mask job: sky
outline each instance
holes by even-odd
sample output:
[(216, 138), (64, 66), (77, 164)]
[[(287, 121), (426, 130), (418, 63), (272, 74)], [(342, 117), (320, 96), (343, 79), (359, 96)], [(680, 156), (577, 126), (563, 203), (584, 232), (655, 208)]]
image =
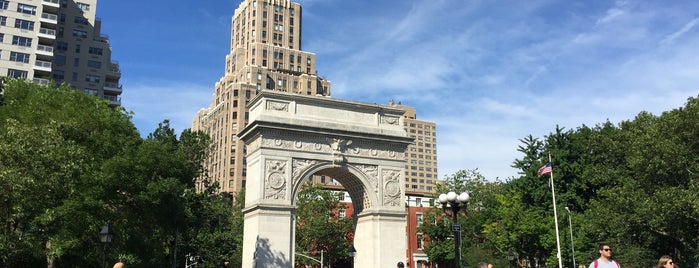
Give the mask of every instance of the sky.
[[(699, 1), (687, 0), (608, 1), (500, 0), (298, 0), (303, 7), (302, 50), (316, 53), (318, 75), (331, 81), (331, 93), (334, 98), (386, 105), (392, 100), (416, 108), (418, 119), (437, 123), (438, 177), (443, 178), (459, 170), (476, 169), (489, 180), (505, 180), (520, 176), (511, 164), (525, 155), (517, 151), (521, 139), (530, 135), (542, 139), (557, 128), (576, 129), (582, 125), (593, 126), (609, 121), (615, 124), (634, 119), (642, 110), (656, 115), (684, 106), (688, 98), (699, 96)], [(133, 121), (142, 136), (149, 135), (165, 119), (178, 133), (189, 127), (198, 110), (210, 105), (215, 84), (224, 74), (225, 57), (230, 51), (231, 16), (241, 0), (167, 1), (163, 0), (101, 0), (97, 7), (97, 15), (102, 21), (102, 34), (109, 35), (113, 61), (119, 62), (122, 74), (122, 105), (134, 114)]]

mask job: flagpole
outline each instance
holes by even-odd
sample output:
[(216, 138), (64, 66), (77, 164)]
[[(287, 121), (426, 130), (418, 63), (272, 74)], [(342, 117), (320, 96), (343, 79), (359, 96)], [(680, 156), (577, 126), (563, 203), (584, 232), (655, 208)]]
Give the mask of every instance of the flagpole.
[[(560, 247), (559, 229), (558, 226), (557, 212), (555, 195), (555, 191), (553, 175), (553, 169), (551, 169), (550, 176), (551, 189), (552, 193), (553, 203), (555, 229), (556, 233), (557, 249), (557, 255), (559, 268), (562, 268), (561, 245)], [(551, 163), (551, 156), (549, 152), (549, 163)]]

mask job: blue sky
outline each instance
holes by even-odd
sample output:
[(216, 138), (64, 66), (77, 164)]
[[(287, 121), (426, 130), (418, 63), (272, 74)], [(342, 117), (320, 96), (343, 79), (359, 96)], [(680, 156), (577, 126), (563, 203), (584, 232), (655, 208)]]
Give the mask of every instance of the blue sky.
[[(538, 0), (516, 1), (397, 0), (393, 1), (343, 0), (300, 0), (303, 7), (303, 50), (316, 53), (318, 74), (332, 82), (332, 97), (370, 103), (387, 104), (391, 99), (417, 108), (418, 119), (437, 122), (439, 178), (459, 170), (476, 168), (489, 179), (506, 179), (519, 175), (510, 166), (514, 160), (523, 156), (516, 150), (520, 139), (531, 134), (541, 138), (559, 126), (572, 130), (582, 125), (593, 126), (608, 120), (614, 123), (633, 119), (641, 110), (657, 114), (683, 106), (688, 98), (699, 95), (699, 1), (568, 1)], [(144, 136), (153, 131), (162, 120), (169, 119), (178, 133), (189, 127), (196, 112), (210, 103), (214, 85), (223, 74), (225, 58), (230, 46), (230, 19), (240, 0), (169, 1), (159, 0), (99, 1), (97, 13), (103, 22), (102, 33), (110, 37), (114, 60), (120, 62), (123, 88), (122, 105), (135, 113), (133, 121)]]

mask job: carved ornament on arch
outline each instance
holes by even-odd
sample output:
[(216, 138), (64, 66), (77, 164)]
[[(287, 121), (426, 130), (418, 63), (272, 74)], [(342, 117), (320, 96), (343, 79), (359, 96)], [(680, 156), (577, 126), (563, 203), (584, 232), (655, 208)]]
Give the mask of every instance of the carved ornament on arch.
[(278, 148), (292, 151), (315, 152), (313, 153), (322, 152), (331, 152), (330, 146), (323, 138), (324, 136), (309, 134), (288, 133), (283, 131), (273, 130), (267, 130), (263, 136), (261, 144), (262, 147), (273, 148)]
[(383, 124), (394, 125), (398, 125), (399, 123), (400, 117), (398, 116), (380, 115), (380, 122)]
[(288, 112), (289, 110), (289, 103), (287, 102), (283, 102), (271, 100), (267, 100), (265, 109), (268, 110), (281, 111)]
[(378, 143), (361, 139), (348, 139), (337, 136), (316, 135), (311, 133), (301, 133), (297, 132), (293, 133), (277, 130), (265, 130), (260, 143), (261, 147), (282, 149), (286, 150), (316, 153), (328, 153), (332, 155), (338, 164), (344, 162), (344, 156), (352, 156), (400, 160), (405, 160), (405, 152), (399, 150), (399, 146), (383, 143)]
[(400, 178), (401, 172), (398, 170), (382, 170), (383, 186), (383, 204), (390, 206), (399, 206), (402, 204), (401, 199), (401, 185)]
[(374, 191), (374, 192), (378, 192), (378, 166), (374, 165), (368, 165), (356, 164), (354, 166), (364, 173), (369, 181)]
[(264, 195), (265, 199), (286, 199), (286, 188), (287, 182), (286, 169), (287, 161), (279, 160), (265, 160), (265, 180)]
[(296, 185), (301, 178), (300, 177), (302, 173), (303, 173), (311, 167), (316, 164), (320, 163), (320, 161), (307, 159), (293, 159), (292, 162), (292, 180), (294, 185)]

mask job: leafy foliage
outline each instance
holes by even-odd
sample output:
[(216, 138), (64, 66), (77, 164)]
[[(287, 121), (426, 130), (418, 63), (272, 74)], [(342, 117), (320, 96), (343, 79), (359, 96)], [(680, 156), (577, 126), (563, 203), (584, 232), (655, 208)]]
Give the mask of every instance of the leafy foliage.
[[(314, 256), (314, 258), (320, 259), (320, 251), (324, 251), (324, 263), (333, 263), (346, 258), (348, 255), (348, 250), (350, 243), (349, 239), (354, 227), (353, 220), (342, 217), (339, 217), (338, 211), (347, 208), (347, 206), (339, 202), (340, 195), (344, 193), (325, 190), (319, 185), (313, 185), (309, 183), (303, 185), (301, 191), (298, 193), (296, 203), (297, 210), (296, 214), (297, 218), (296, 223), (296, 251), (303, 254)], [(299, 264), (305, 264), (312, 265), (317, 263), (309, 259), (304, 258), (299, 255), (295, 261)]]
[(196, 253), (212, 260), (209, 267), (219, 266), (213, 264), (225, 260), (235, 264), (242, 226), (242, 216), (232, 213), (231, 200), (215, 194), (215, 187), (199, 193), (194, 190), (194, 178), (205, 176), (200, 165), (209, 145), (209, 138), (204, 134), (184, 130), (178, 139), (166, 120), (146, 139), (141, 138), (131, 121), (131, 114), (119, 107), (110, 107), (106, 101), (63, 86), (59, 88), (44, 87), (21, 80), (7, 79), (4, 84), (3, 97), (0, 109), (0, 220), (0, 266), (17, 267), (94, 267), (99, 265), (102, 257), (102, 248), (97, 235), (103, 224), (109, 223), (116, 232), (115, 240), (108, 245), (106, 259), (112, 262), (121, 259), (132, 267), (159, 267), (170, 266), (177, 251), (177, 260), (183, 260), (185, 253)]

